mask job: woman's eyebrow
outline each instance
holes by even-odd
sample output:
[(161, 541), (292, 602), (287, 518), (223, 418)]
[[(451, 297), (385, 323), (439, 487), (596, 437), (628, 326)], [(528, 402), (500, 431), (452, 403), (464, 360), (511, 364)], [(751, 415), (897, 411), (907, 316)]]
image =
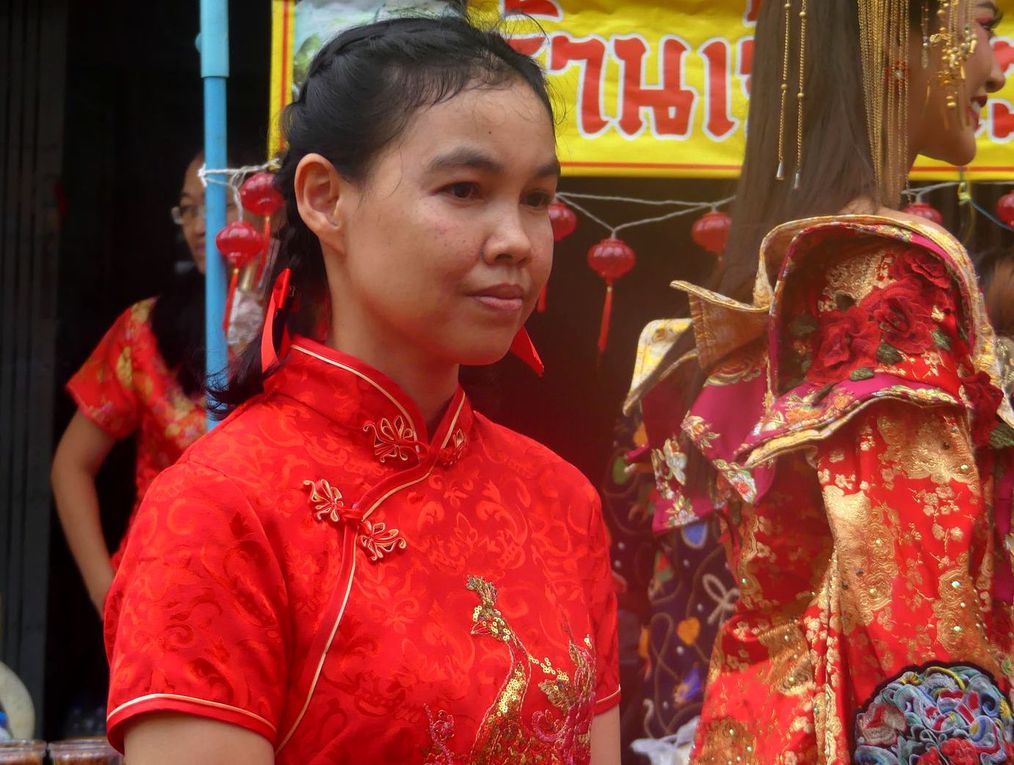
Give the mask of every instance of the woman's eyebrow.
[(427, 166), (428, 172), (436, 172), (444, 170), (460, 168), (467, 168), (479, 170), (493, 174), (503, 174), (506, 170), (505, 166), (493, 157), (479, 150), (468, 147), (460, 147), (435, 157)]

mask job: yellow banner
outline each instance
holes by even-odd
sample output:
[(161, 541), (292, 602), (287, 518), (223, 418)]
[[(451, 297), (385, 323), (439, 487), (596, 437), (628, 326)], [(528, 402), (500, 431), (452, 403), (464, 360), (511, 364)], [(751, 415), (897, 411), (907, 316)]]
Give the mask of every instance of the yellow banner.
[[(744, 145), (755, 24), (759, 0), (471, 0), (477, 11), (526, 15), (537, 23), (508, 24), (515, 47), (536, 57), (546, 67), (562, 122), (559, 130), (560, 156), (567, 175), (725, 178), (738, 176)], [(275, 0), (271, 107), (272, 150), (280, 148), (276, 116), (291, 96), (317, 46), (342, 28), (406, 7), (439, 8), (440, 0), (388, 0), (384, 3), (359, 0)], [(971, 180), (1014, 180), (1014, 11), (1014, 0), (999, 0), (1007, 15), (993, 43), (1009, 78), (1004, 91), (992, 97), (980, 128), (978, 157), (967, 170)], [(919, 180), (954, 178), (957, 169), (919, 157), (913, 175)]]

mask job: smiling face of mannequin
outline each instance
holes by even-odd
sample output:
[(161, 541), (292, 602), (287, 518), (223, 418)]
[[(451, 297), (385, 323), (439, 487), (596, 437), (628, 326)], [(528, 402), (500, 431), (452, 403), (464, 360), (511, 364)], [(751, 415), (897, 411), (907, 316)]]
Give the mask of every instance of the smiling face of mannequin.
[(961, 0), (972, 5), (974, 49), (964, 65), (965, 78), (958, 88), (955, 107), (948, 104), (949, 90), (940, 84), (939, 73), (943, 65), (940, 46), (932, 46), (928, 68), (922, 66), (922, 36), (910, 35), (909, 70), (909, 145), (913, 156), (918, 154), (959, 166), (968, 165), (976, 154), (976, 136), (988, 95), (1001, 89), (1006, 81), (991, 43), (995, 28), (1002, 16), (994, 0)]

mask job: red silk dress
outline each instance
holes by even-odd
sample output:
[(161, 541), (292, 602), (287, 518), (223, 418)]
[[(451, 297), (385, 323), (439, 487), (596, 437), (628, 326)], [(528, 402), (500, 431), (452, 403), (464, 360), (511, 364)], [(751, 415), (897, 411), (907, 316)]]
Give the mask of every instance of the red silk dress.
[(105, 627), (111, 670), (108, 728), (111, 741), (122, 750), (124, 728), (144, 713), (170, 710), (231, 723), (256, 731), (274, 744), (277, 763), (584, 763), (589, 762), (591, 718), (619, 703), (615, 596), (598, 496), (580, 473), (541, 445), (489, 421), (473, 411), (461, 390), (430, 438), (415, 404), (391, 380), (357, 360), (299, 338), (261, 396), (241, 408), (156, 480), (139, 511), (106, 606)]
[(160, 472), (174, 463), (188, 446), (206, 431), (206, 415), (202, 398), (186, 395), (160, 355), (149, 321), (155, 298), (139, 301), (121, 314), (80, 369), (67, 384), (67, 389), (82, 414), (116, 440), (137, 433), (137, 450), (135, 476), (137, 503), (141, 501), (149, 485)]
[[(1012, 660), (1011, 479), (1014, 416), (999, 390), (994, 340), (968, 257), (958, 243), (935, 228), (867, 215), (803, 220), (776, 229), (765, 241), (754, 305), (743, 305), (688, 285), (697, 351), (642, 400), (660, 492), (667, 500), (656, 525), (674, 528), (718, 513), (728, 530), (728, 558), (741, 598), (715, 643), (693, 762), (701, 764), (903, 763), (913, 765), (1014, 762), (1014, 721), (1008, 696), (1014, 671)], [(689, 441), (710, 462), (714, 478), (701, 487), (687, 487), (683, 446)], [(696, 365), (706, 371), (707, 381), (694, 401), (684, 401), (685, 377)]]

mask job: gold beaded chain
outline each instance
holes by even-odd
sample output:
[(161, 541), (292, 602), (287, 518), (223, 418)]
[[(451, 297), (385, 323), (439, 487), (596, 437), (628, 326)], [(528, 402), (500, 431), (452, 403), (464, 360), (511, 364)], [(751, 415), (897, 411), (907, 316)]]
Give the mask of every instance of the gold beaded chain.
[[(911, 0), (857, 0), (867, 131), (876, 183), (882, 204), (893, 205), (899, 201), (907, 176), (909, 160), (908, 132), (910, 76), (909, 61), (909, 9)], [(945, 93), (948, 112), (957, 110), (962, 121), (968, 118), (959, 108), (959, 97), (965, 76), (965, 63), (975, 50), (976, 42), (972, 21), (973, 3), (957, 0), (939, 0), (936, 31), (930, 34), (929, 0), (921, 0), (921, 64), (924, 69), (930, 68), (932, 49), (939, 48), (940, 60), (936, 80)], [(806, 88), (807, 0), (800, 0), (799, 27), (795, 165), (793, 188), (799, 189), (804, 153), (804, 141)], [(785, 180), (785, 148), (786, 114), (792, 53), (792, 0), (784, 0), (784, 34), (781, 72), (777, 180)]]
[(801, 0), (801, 8), (799, 12), (800, 24), (800, 46), (797, 102), (796, 166), (793, 185), (794, 190), (800, 187), (803, 152), (804, 109), (805, 93), (806, 34), (807, 30), (807, 0)]
[(785, 179), (784, 168), (784, 144), (786, 100), (788, 88), (788, 77), (790, 54), (790, 24), (791, 0), (784, 0), (784, 26), (783, 55), (780, 90), (780, 105), (778, 139), (778, 164), (775, 178), (780, 181)]

